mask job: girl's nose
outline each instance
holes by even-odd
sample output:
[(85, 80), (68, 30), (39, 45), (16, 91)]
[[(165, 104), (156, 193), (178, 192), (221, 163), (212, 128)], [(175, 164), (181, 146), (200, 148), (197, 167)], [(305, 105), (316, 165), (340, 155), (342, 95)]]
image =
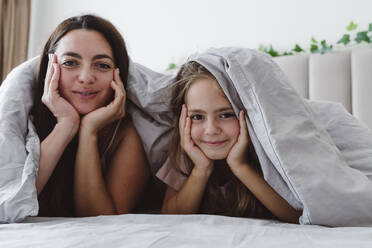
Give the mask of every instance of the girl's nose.
[(207, 120), (205, 129), (205, 133), (210, 135), (217, 134), (220, 132), (220, 128), (217, 121), (213, 119), (208, 119), (210, 120)]
[(83, 66), (78, 77), (79, 77), (79, 82), (82, 83), (86, 84), (90, 84), (94, 82), (94, 76), (92, 71), (90, 67), (88, 66)]

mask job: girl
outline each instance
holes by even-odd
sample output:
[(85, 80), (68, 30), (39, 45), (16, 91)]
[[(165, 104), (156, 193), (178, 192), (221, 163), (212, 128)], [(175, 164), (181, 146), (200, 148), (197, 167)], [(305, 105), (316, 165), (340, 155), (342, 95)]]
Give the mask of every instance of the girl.
[(263, 178), (257, 156), (250, 141), (243, 111), (239, 111), (239, 120), (235, 115), (231, 105), (224, 94), (214, 76), (202, 66), (196, 62), (188, 62), (181, 69), (177, 76), (174, 86), (174, 96), (171, 104), (176, 115), (180, 117), (176, 124), (169, 148), (169, 158), (157, 174), (159, 178), (168, 184), (162, 208), (162, 213), (175, 214), (185, 214), (202, 213), (263, 218), (275, 218), (289, 222), (297, 223), (301, 213), (293, 208), (271, 188)]
[(148, 180), (149, 172), (142, 144), (129, 116), (125, 115), (126, 94), (123, 83), (127, 81), (129, 60), (123, 38), (111, 23), (97, 16), (85, 15), (70, 18), (62, 22), (55, 30), (49, 38), (40, 57), (38, 80), (32, 112), (36, 129), (41, 141), (41, 150), (38, 174), (36, 184), (40, 209), (39, 216), (91, 216), (105, 214), (122, 214), (132, 211)]

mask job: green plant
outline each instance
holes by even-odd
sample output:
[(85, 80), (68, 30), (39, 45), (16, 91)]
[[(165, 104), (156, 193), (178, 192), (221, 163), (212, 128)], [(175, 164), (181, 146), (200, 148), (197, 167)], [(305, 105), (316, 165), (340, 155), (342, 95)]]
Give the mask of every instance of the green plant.
[(177, 65), (174, 63), (170, 63), (167, 70), (172, 70), (177, 68)]
[(365, 43), (372, 43), (372, 23), (370, 23), (367, 30), (363, 30), (356, 32), (358, 25), (352, 21), (351, 21), (349, 25), (346, 27), (347, 33), (343, 35), (341, 39), (337, 41), (336, 45), (332, 44), (328, 44), (326, 40), (321, 40), (319, 43), (313, 36), (310, 44), (309, 50), (307, 51), (297, 44), (295, 44), (295, 47), (289, 51), (285, 51), (281, 53), (273, 48), (272, 44), (268, 47), (261, 44), (258, 49), (259, 50), (269, 54), (273, 57), (281, 56), (292, 55), (304, 52), (316, 53), (320, 53), (322, 54), (332, 52), (334, 48), (337, 44), (341, 44), (345, 47), (351, 45), (354, 40), (356, 44)]

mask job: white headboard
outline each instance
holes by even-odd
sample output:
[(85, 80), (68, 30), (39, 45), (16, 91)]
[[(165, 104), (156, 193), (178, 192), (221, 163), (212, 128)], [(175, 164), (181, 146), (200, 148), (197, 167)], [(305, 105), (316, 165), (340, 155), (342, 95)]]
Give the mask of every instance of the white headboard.
[(339, 102), (343, 104), (348, 111), (372, 129), (372, 48), (364, 48), (326, 54), (308, 54), (278, 57), (274, 59), (285, 72), (294, 87), (303, 97), (314, 100), (326, 100)]

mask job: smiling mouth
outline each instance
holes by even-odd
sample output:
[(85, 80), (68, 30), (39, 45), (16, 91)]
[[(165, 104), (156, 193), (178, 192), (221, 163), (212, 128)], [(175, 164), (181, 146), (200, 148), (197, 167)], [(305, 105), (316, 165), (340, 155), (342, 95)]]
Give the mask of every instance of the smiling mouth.
[(84, 99), (90, 99), (95, 97), (99, 92), (100, 91), (73, 91), (73, 93), (77, 95), (79, 98)]
[(216, 147), (221, 145), (225, 143), (227, 140), (222, 140), (224, 141), (203, 141), (203, 143), (209, 146)]
[(98, 93), (98, 91), (73, 91), (73, 93), (78, 94), (85, 96), (93, 95)]

